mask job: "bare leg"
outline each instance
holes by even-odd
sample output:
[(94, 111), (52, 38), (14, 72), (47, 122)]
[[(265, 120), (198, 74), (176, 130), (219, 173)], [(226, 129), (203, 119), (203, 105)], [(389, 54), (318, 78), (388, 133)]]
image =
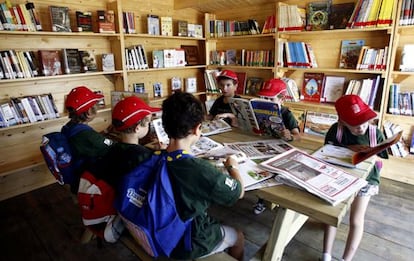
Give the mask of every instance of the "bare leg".
[(328, 225), (325, 225), (323, 248), (323, 253), (328, 253), (326, 254), (332, 255), (332, 251), (335, 238), (337, 229), (336, 227)]
[(350, 226), (347, 240), (345, 250), (343, 256), (343, 260), (352, 260), (361, 241), (363, 235), (364, 229), (364, 219), (366, 211), (370, 198), (370, 196), (365, 196), (359, 197), (358, 195), (354, 200), (351, 206), (350, 217)]
[(242, 259), (243, 261), (244, 251), (244, 235), (239, 229), (237, 232), (238, 238), (237, 236), (237, 240), (234, 246), (230, 247), (228, 251), (229, 255), (230, 255), (236, 259), (241, 261)]

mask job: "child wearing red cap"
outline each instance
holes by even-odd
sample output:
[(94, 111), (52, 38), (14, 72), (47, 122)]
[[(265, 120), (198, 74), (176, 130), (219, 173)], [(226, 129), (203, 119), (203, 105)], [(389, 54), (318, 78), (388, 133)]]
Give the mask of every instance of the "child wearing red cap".
[[(243, 183), (238, 170), (237, 160), (229, 157), (224, 163), (230, 175), (225, 175), (219, 170), (207, 161), (199, 158), (190, 157), (179, 160), (174, 160), (167, 163), (178, 213), (183, 220), (193, 218), (191, 236), (192, 251), (187, 251), (181, 241), (173, 251), (171, 257), (175, 259), (192, 259), (210, 255), (228, 249), (230, 255), (239, 260), (243, 260), (244, 246), (244, 237), (242, 232), (232, 227), (222, 225), (206, 213), (211, 204), (218, 204), (226, 206), (231, 206), (244, 195)], [(203, 107), (200, 101), (189, 93), (178, 92), (173, 94), (162, 103), (162, 121), (166, 132), (170, 138), (170, 142), (167, 148), (167, 152), (172, 153), (178, 151), (182, 153), (190, 151), (190, 146), (199, 140), (201, 133), (201, 124), (204, 118)]]
[(218, 88), (219, 87), (222, 94), (220, 97), (216, 99), (211, 108), (209, 112), (209, 120), (214, 118), (219, 119), (221, 118), (233, 126), (237, 126), (237, 120), (235, 116), (232, 112), (229, 102), (230, 98), (239, 98), (241, 97), (235, 94), (237, 87), (238, 81), (237, 74), (230, 70), (223, 70), (217, 77)]
[[(102, 135), (91, 128), (89, 128), (76, 134), (69, 138), (69, 142), (73, 151), (74, 158), (86, 160), (81, 168), (74, 173), (79, 176), (78, 177), (75, 184), (71, 184), (71, 190), (73, 193), (77, 193), (78, 189), (80, 174), (86, 169), (91, 169), (97, 159), (105, 155), (112, 144), (112, 140), (106, 138)], [(80, 86), (71, 90), (66, 99), (65, 105), (68, 112), (70, 120), (66, 125), (62, 127), (62, 132), (65, 132), (77, 125), (82, 124), (86, 125), (96, 117), (97, 111), (97, 104), (104, 96), (96, 93), (84, 86)]]
[[(284, 139), (286, 141), (300, 140), (300, 135), (298, 123), (293, 114), (288, 107), (283, 106), (284, 99), (287, 93), (287, 87), (285, 82), (280, 79), (275, 78), (269, 80), (265, 82), (258, 93), (258, 95), (262, 98), (268, 99), (279, 105), (281, 115), (283, 124), (285, 128), (279, 133), (280, 138)], [(253, 209), (255, 214), (261, 214), (266, 208), (263, 199), (259, 198)]]
[[(335, 106), (338, 115), (339, 121), (331, 126), (326, 135), (325, 140), (325, 144), (329, 143), (339, 146), (346, 146), (358, 144), (363, 145), (374, 145), (383, 141), (384, 139), (383, 133), (375, 126), (369, 124), (369, 121), (376, 117), (376, 113), (356, 95), (344, 95), (336, 101)], [(350, 213), (350, 226), (347, 240), (342, 260), (352, 260), (363, 236), (364, 224), (364, 217), (371, 196), (378, 194), (379, 189), (381, 162), (377, 162), (367, 178), (368, 184), (359, 191), (351, 206)], [(324, 236), (323, 256), (322, 261), (331, 261), (332, 249), (336, 234), (336, 228), (332, 226), (326, 225)], [(385, 150), (376, 155), (382, 158), (388, 158), (387, 150)]]
[(140, 163), (148, 158), (152, 154), (151, 150), (139, 144), (139, 140), (146, 136), (149, 130), (152, 114), (160, 111), (160, 109), (151, 107), (142, 100), (135, 96), (131, 96), (119, 101), (114, 107), (112, 111), (112, 124), (116, 131), (120, 132), (120, 141), (114, 144), (103, 159), (97, 176), (103, 179), (109, 184), (116, 188), (121, 176), (128, 173)]

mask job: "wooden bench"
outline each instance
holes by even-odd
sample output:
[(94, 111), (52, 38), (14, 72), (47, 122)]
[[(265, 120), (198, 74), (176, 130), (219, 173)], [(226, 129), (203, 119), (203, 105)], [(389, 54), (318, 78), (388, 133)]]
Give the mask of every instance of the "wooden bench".
[[(125, 245), (133, 252), (138, 256), (140, 260), (145, 261), (152, 261), (156, 259), (148, 255), (128, 233), (125, 233), (120, 239), (120, 241)], [(195, 259), (193, 260), (208, 261), (233, 261), (237, 260), (235, 259), (226, 253), (225, 252), (221, 252), (221, 253), (214, 254), (204, 258), (199, 259)], [(160, 257), (155, 260), (164, 261), (171, 261), (175, 259), (173, 259), (164, 257)]]

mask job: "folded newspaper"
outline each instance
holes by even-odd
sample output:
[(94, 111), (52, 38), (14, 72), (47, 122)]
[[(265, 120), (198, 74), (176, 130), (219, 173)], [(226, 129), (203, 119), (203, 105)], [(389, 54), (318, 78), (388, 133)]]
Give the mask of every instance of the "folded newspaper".
[(324, 163), (325, 162), (297, 149), (292, 149), (268, 159), (260, 164), (262, 167), (287, 179), (307, 191), (317, 196), (335, 206), (339, 203), (349, 198), (367, 184), (367, 183), (364, 179), (356, 177), (336, 166)]

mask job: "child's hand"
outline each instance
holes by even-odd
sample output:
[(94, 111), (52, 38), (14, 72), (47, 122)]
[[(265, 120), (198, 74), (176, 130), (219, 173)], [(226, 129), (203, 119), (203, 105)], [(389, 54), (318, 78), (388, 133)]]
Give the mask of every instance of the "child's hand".
[(293, 136), (290, 131), (291, 130), (289, 130), (285, 128), (285, 129), (280, 132), (280, 136), (281, 136), (283, 140), (287, 141), (291, 141), (293, 140)]

